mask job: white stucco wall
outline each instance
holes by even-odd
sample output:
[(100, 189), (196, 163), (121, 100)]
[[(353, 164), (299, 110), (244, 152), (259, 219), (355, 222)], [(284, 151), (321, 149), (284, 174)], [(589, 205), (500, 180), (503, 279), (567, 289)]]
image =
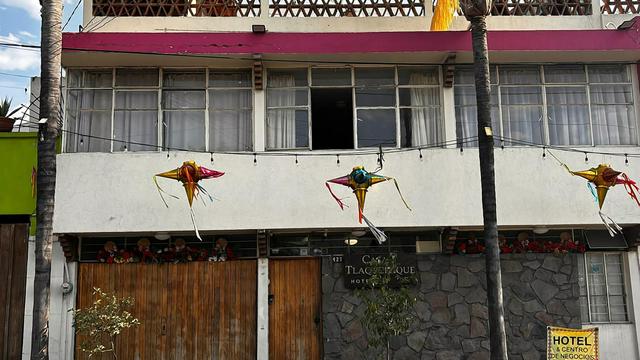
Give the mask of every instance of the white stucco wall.
[[(325, 180), (345, 175), (356, 165), (363, 165), (371, 171), (376, 167), (376, 155), (342, 155), (338, 166), (335, 156), (300, 157), (298, 166), (292, 156), (259, 156), (254, 166), (253, 156), (215, 154), (215, 164), (210, 164), (210, 154), (173, 152), (168, 160), (166, 152), (148, 153), (92, 153), (59, 155), (54, 222), (55, 233), (107, 233), (173, 231), (192, 231), (192, 226), (183, 188), (178, 182), (159, 178), (159, 183), (167, 191), (178, 196), (180, 200), (167, 197), (169, 208), (164, 206), (152, 180), (153, 174), (176, 168), (185, 160), (194, 160), (203, 166), (226, 172), (222, 178), (201, 181), (202, 185), (219, 200), (206, 206), (200, 201), (193, 204), (200, 230), (327, 228), (358, 227), (354, 197), (347, 188), (337, 186), (336, 191), (351, 207), (341, 211), (324, 186)], [(419, 160), (418, 151), (385, 154), (384, 175), (396, 177), (413, 211), (405, 209), (392, 183), (379, 184), (370, 189), (366, 203), (366, 214), (376, 225), (385, 227), (478, 226), (482, 224), (479, 171), (477, 150), (438, 149), (422, 151), (423, 159)], [(570, 175), (550, 157), (542, 159), (542, 149), (522, 148), (498, 148), (495, 153), (498, 213), (498, 221), (501, 226), (545, 225), (558, 226), (572, 225), (585, 226), (601, 224), (596, 207), (583, 179)], [(603, 210), (621, 224), (636, 223), (640, 220), (640, 211), (620, 185), (610, 191)], [(589, 163), (585, 163), (583, 154), (556, 152), (572, 169), (585, 169), (603, 161), (635, 178), (640, 174), (640, 161), (631, 158), (629, 166), (625, 166), (623, 157), (591, 156)], [(638, 152), (638, 148), (626, 148), (618, 151)]]

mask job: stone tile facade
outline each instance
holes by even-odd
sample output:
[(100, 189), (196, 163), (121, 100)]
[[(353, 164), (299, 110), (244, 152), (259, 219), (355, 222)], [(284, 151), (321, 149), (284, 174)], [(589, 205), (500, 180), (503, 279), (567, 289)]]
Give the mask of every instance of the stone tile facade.
[[(414, 307), (417, 318), (408, 335), (393, 338), (390, 344), (393, 359), (423, 359), (450, 360), (465, 359), (472, 360), (489, 359), (488, 318), (486, 291), (485, 260), (482, 255), (418, 255), (420, 283), (414, 290), (418, 300)], [(581, 322), (580, 316), (577, 260), (580, 254), (555, 255), (551, 254), (502, 254), (502, 269), (506, 327), (510, 360), (532, 360), (544, 358), (546, 346), (546, 325), (578, 327)], [(366, 332), (359, 320), (365, 307), (352, 290), (345, 289), (342, 276), (343, 264), (333, 264), (330, 258), (324, 258), (322, 265), (324, 359), (354, 360), (379, 358), (383, 350), (368, 348)]]

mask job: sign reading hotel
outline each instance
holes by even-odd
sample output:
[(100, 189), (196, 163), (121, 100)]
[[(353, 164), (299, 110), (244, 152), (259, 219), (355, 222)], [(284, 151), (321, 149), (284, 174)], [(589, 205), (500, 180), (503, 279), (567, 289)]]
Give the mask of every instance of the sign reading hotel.
[[(373, 269), (370, 263), (378, 257), (385, 257), (390, 256), (388, 253), (382, 254), (368, 252), (366, 253), (353, 253), (344, 256), (344, 284), (346, 288), (361, 288), (366, 286), (368, 280), (371, 276)], [(396, 253), (396, 269), (385, 269), (385, 271), (392, 272), (397, 276), (392, 277), (391, 286), (399, 286), (403, 280), (407, 280), (407, 285), (415, 285), (417, 276), (417, 263), (415, 254)]]
[(547, 360), (599, 360), (598, 339), (598, 328), (582, 329), (574, 329), (555, 327), (547, 327)]

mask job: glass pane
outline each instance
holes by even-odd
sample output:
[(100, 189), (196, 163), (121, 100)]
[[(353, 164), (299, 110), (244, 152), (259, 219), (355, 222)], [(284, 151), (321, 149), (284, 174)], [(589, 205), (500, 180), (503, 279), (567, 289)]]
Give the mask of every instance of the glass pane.
[[(110, 142), (111, 134), (111, 116), (110, 111), (81, 111), (76, 115), (67, 117), (67, 127), (68, 131), (67, 146), (67, 152), (109, 152), (111, 148)], [(84, 136), (87, 134), (91, 136)]]
[(591, 100), (592, 104), (602, 105), (625, 104), (633, 104), (633, 94), (630, 85), (592, 85), (590, 88)]
[(381, 86), (388, 85), (392, 86), (395, 85), (395, 75), (394, 68), (355, 68), (355, 82), (356, 86)]
[(358, 148), (369, 147), (376, 147), (380, 145), (388, 147), (396, 146), (396, 123), (395, 110), (391, 109), (380, 109), (376, 110), (358, 110), (357, 115), (357, 128)]
[(172, 90), (170, 91), (163, 91), (163, 109), (171, 110), (172, 109), (205, 109), (205, 91), (188, 91)]
[(542, 143), (543, 126), (544, 128), (541, 90), (539, 87), (501, 88), (502, 96), (502, 117), (504, 128), (504, 138), (509, 139), (520, 140), (529, 142)]
[(516, 85), (523, 84), (540, 84), (540, 70), (538, 66), (500, 66), (499, 70), (500, 74), (500, 84), (512, 84)]
[(152, 109), (154, 110), (158, 108), (158, 91), (118, 91), (116, 94), (116, 110), (135, 110)]
[(112, 70), (104, 70), (102, 71), (85, 71), (84, 74), (83, 84), (82, 87), (89, 88), (108, 88), (112, 87)]
[(210, 141), (210, 151), (252, 151), (252, 131), (251, 110), (242, 110), (240, 111), (210, 111), (210, 133), (209, 137)]
[(589, 74), (589, 83), (617, 83), (630, 82), (630, 78), (628, 69), (628, 65), (618, 64), (605, 64), (601, 65), (589, 65), (587, 66)]
[(440, 108), (415, 108), (405, 109), (400, 109), (400, 115), (401, 147), (415, 147), (425, 145), (432, 145), (438, 143), (440, 140), (441, 129)]
[(398, 79), (399, 85), (436, 85), (440, 84), (439, 77), (438, 67), (398, 67)]
[[(474, 86), (455, 86), (454, 91), (456, 118), (456, 131), (458, 142), (458, 146), (469, 147), (478, 147), (477, 140), (468, 139), (477, 136), (477, 114), (475, 90)], [(493, 86), (491, 90), (491, 108), (492, 130), (495, 135), (501, 135), (499, 108), (498, 105), (497, 86)], [(500, 141), (497, 137), (493, 142), (499, 145)]]
[(303, 87), (308, 85), (307, 70), (305, 67), (305, 69), (285, 70), (269, 70), (267, 73), (267, 87), (275, 88), (284, 87)]
[(166, 111), (163, 113), (164, 125), (164, 130), (165, 148), (198, 151), (205, 151), (205, 140), (204, 111)]
[(267, 149), (287, 149), (308, 147), (308, 115), (306, 110), (286, 109), (273, 109), (267, 111)]
[(250, 88), (252, 87), (251, 76), (251, 71), (243, 71), (239, 72), (235, 71), (231, 72), (221, 71), (216, 71), (210, 70), (209, 77), (209, 87), (220, 87), (224, 88), (233, 87), (245, 87)]
[(350, 86), (352, 81), (351, 80), (351, 68), (313, 68), (312, 71), (312, 86)]
[(594, 141), (595, 145), (633, 145), (637, 144), (636, 125), (636, 119), (633, 105), (592, 105), (592, 122)]
[(545, 83), (586, 83), (586, 75), (585, 70), (583, 65), (577, 65), (564, 64), (560, 65), (544, 65)]
[(589, 111), (585, 87), (547, 87), (546, 91), (547, 99), (547, 110), (550, 141), (552, 145), (591, 145), (591, 132), (589, 120)]
[(365, 88), (356, 88), (356, 107), (388, 107), (395, 106), (396, 102), (395, 88), (376, 88), (369, 87)]
[(157, 150), (157, 146), (146, 146), (141, 144), (157, 145), (157, 133), (158, 129), (157, 125), (158, 115), (157, 111), (115, 111), (114, 116), (114, 151), (124, 151), (125, 149), (129, 151), (152, 151)]
[(69, 90), (69, 98), (67, 104), (68, 111), (87, 110), (110, 110), (112, 105), (112, 90)]
[(400, 106), (440, 106), (440, 88), (399, 88), (399, 96)]
[(209, 90), (209, 104), (210, 108), (218, 110), (227, 110), (252, 109), (252, 97), (251, 90)]
[(267, 89), (267, 107), (282, 107), (305, 106), (308, 104), (308, 89)]
[[(472, 66), (462, 65), (460, 66), (456, 66), (455, 70), (454, 81), (455, 85), (475, 85), (474, 71)], [(497, 69), (495, 65), (490, 65), (490, 84), (497, 84)]]
[(205, 82), (206, 76), (204, 70), (181, 71), (173, 70), (166, 70), (163, 74), (163, 87), (168, 88), (195, 89), (205, 88)]
[(124, 87), (129, 86), (141, 87), (146, 86), (153, 87), (158, 86), (159, 80), (159, 73), (158, 69), (116, 69), (116, 86), (120, 86)]
[(70, 88), (77, 87), (81, 87), (82, 76), (83, 72), (82, 70), (74, 69), (70, 69), (66, 72), (67, 86)]

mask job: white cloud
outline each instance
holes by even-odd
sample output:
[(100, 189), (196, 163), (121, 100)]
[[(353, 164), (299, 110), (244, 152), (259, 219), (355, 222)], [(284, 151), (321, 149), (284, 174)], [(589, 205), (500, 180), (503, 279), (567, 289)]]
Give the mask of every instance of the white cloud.
[[(7, 7), (17, 8), (21, 9), (25, 11), (33, 18), (38, 20), (42, 17), (40, 12), (41, 6), (38, 0), (0, 0), (0, 5)], [(67, 4), (75, 3), (75, 0), (64, 0), (64, 3)]]
[[(0, 47), (0, 70), (8, 71), (27, 70), (39, 67), (40, 63), (40, 55), (39, 51), (34, 51), (34, 49), (28, 49), (9, 47)], [(12, 33), (7, 34), (9, 35), (0, 35), (0, 42), (13, 43), (20, 43), (24, 40)]]
[(19, 34), (26, 37), (33, 38), (37, 38), (36, 35), (33, 34), (27, 31), (20, 31)]

